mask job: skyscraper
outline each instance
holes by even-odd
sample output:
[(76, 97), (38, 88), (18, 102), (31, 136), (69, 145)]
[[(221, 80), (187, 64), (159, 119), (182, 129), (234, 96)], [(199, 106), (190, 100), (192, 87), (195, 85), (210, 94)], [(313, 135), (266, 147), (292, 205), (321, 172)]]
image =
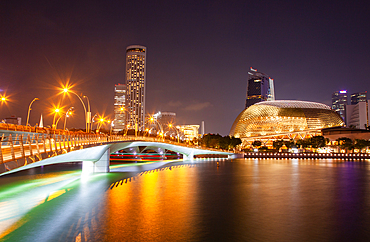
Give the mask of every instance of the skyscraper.
[(347, 90), (340, 90), (342, 91), (337, 91), (332, 94), (332, 109), (338, 113), (341, 117), (344, 122), (346, 123), (346, 107), (348, 103)]
[(354, 105), (360, 102), (367, 102), (367, 93), (366, 91), (364, 92), (360, 92), (351, 94), (351, 105)]
[(275, 100), (274, 87), (273, 81), (270, 77), (263, 73), (259, 72), (256, 70), (252, 68), (250, 68), (249, 74), (249, 78), (247, 83), (247, 87), (246, 102), (245, 108), (247, 108), (252, 105), (259, 102), (264, 101), (270, 101)]
[(116, 84), (115, 86), (114, 105), (114, 131), (120, 131), (124, 129), (125, 127), (125, 112), (126, 104), (125, 106), (126, 98), (126, 85), (124, 84)]
[(127, 46), (126, 53), (126, 107), (126, 124), (129, 125), (129, 128), (142, 131), (145, 130), (145, 95), (146, 63), (146, 47), (137, 45)]

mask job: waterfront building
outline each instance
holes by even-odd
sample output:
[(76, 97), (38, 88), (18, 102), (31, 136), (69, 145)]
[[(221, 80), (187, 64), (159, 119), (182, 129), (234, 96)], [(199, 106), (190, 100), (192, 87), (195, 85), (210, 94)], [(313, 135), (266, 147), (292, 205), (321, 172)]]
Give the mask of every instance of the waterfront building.
[(127, 125), (132, 129), (143, 131), (145, 130), (145, 97), (146, 75), (146, 47), (138, 45), (127, 46), (126, 53), (126, 89), (127, 87), (126, 96), (126, 115), (125, 120)]
[(273, 79), (271, 78), (267, 75), (252, 68), (251, 67), (249, 73), (248, 71), (249, 77), (247, 83), (247, 88), (246, 101), (245, 108), (247, 108), (256, 103), (263, 101), (271, 101), (275, 100), (274, 88)]
[(257, 103), (242, 111), (235, 120), (230, 131), (230, 136), (242, 139), (244, 145), (249, 145), (255, 140), (263, 141), (264, 145), (272, 145), (272, 140), (283, 139), (289, 140), (292, 139), (303, 139), (320, 133), (321, 129), (330, 127), (343, 126), (344, 122), (338, 114), (328, 106), (324, 104), (313, 102), (290, 100), (279, 100), (277, 101), (266, 101)]
[(340, 90), (342, 91), (337, 91), (332, 94), (332, 109), (337, 112), (345, 123), (346, 123), (346, 107), (348, 103), (348, 101), (347, 90)]
[(351, 94), (351, 105), (355, 105), (360, 102), (367, 102), (367, 91), (363, 92), (360, 92)]
[(194, 138), (198, 138), (199, 131), (200, 125), (177, 125), (176, 127), (179, 131), (180, 129), (180, 135), (185, 139), (183, 140), (188, 140), (190, 141), (194, 139)]
[(369, 118), (370, 120), (369, 113), (370, 113), (369, 106), (367, 101), (360, 101), (356, 103), (358, 104), (352, 105), (347, 105), (346, 109), (346, 113), (347, 127), (359, 129), (366, 129), (369, 125)]
[(113, 131), (117, 132), (122, 130), (125, 129), (125, 115), (126, 104), (125, 106), (126, 98), (126, 85), (124, 84), (116, 84), (114, 89), (115, 93), (114, 98), (114, 114)]
[(153, 117), (162, 127), (164, 132), (169, 131), (174, 131), (173, 128), (169, 127), (169, 124), (174, 125), (176, 121), (176, 113), (172, 112), (162, 112), (160, 111), (153, 115)]

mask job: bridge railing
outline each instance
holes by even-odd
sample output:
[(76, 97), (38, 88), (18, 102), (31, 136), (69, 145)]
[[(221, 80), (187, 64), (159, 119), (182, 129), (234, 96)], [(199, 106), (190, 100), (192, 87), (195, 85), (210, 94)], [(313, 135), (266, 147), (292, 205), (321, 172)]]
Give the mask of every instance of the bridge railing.
[(159, 137), (134, 136), (120, 135), (111, 135), (109, 136), (104, 134), (68, 133), (51, 134), (45, 133), (33, 133), (19, 132), (14, 134), (10, 133), (6, 135), (3, 133), (0, 137), (0, 173), (7, 171), (54, 156), (75, 150), (108, 143), (110, 142), (125, 141), (136, 141), (141, 140), (151, 142), (163, 142), (171, 144), (194, 148), (199, 148), (201, 147), (164, 139)]
[(102, 144), (110, 140), (124, 140), (121, 138), (113, 136), (107, 139), (107, 135), (83, 134), (65, 135), (38, 133), (31, 134), (18, 134), (14, 135), (10, 134), (5, 137), (4, 133), (1, 137), (0, 146), (0, 173), (6, 171), (53, 156), (79, 149)]

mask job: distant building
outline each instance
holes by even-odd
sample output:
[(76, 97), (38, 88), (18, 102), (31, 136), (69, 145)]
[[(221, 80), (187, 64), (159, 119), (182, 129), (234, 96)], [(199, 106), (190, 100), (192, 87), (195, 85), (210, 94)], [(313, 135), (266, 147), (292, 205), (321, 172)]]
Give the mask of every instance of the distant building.
[(146, 75), (146, 47), (137, 45), (127, 46), (126, 53), (126, 85), (127, 89), (126, 94), (126, 124), (132, 129), (143, 131), (145, 130), (145, 97)]
[(366, 129), (369, 125), (369, 118), (370, 120), (369, 113), (370, 113), (369, 106), (367, 101), (360, 101), (356, 103), (358, 104), (352, 105), (347, 105), (346, 109), (346, 113), (347, 127), (351, 128), (362, 129)]
[(348, 103), (347, 90), (340, 90), (342, 91), (337, 91), (332, 94), (332, 109), (338, 113), (341, 117), (344, 122), (347, 123), (346, 120), (346, 107)]
[(249, 73), (248, 71), (249, 77), (247, 82), (247, 86), (246, 103), (245, 108), (247, 108), (256, 103), (263, 101), (271, 101), (275, 100), (274, 88), (273, 79), (272, 79), (267, 75), (256, 70), (252, 68), (251, 67)]
[(193, 140), (194, 138), (198, 138), (199, 131), (200, 125), (177, 125), (176, 127), (179, 131), (181, 136), (186, 140)]
[(159, 111), (159, 112), (153, 115), (153, 116), (162, 126), (165, 130), (165, 126), (168, 126), (168, 124), (174, 124), (176, 121), (176, 113), (172, 112), (163, 112)]
[(257, 103), (248, 108), (243, 110), (236, 118), (231, 128), (229, 135), (241, 139), (244, 147), (250, 147), (254, 141), (261, 141), (264, 146), (273, 147), (273, 141), (282, 139), (287, 140), (297, 140), (311, 137), (320, 133), (321, 129), (333, 127), (343, 126), (344, 123), (339, 114), (326, 105), (321, 103), (293, 100), (277, 100), (273, 101), (266, 101)]
[(21, 125), (21, 117), (17, 117), (12, 115), (13, 116), (4, 119), (3, 122), (8, 124), (12, 124)]
[[(151, 116), (154, 118), (155, 122), (151, 122), (147, 123), (148, 126), (151, 133), (154, 131), (160, 132), (162, 128), (165, 135), (176, 135), (177, 133), (175, 126), (176, 118), (176, 113), (172, 112), (162, 112), (160, 111)], [(147, 120), (150, 120), (150, 117), (148, 117)]]
[(116, 132), (125, 129), (125, 120), (126, 112), (125, 114), (126, 108), (126, 104), (125, 106), (126, 98), (126, 85), (124, 84), (117, 84), (115, 85), (114, 106), (114, 117), (113, 130)]
[(366, 91), (364, 92), (355, 93), (351, 94), (351, 105), (355, 105), (360, 102), (366, 102), (367, 100), (367, 93)]

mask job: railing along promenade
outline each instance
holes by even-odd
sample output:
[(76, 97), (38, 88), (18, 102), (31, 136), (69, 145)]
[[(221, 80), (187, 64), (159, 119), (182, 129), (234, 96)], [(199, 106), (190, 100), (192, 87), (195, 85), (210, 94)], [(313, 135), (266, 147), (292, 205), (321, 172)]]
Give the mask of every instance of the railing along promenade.
[[(14, 169), (18, 167), (22, 166), (71, 151), (104, 144), (111, 142), (137, 140), (153, 142), (163, 142), (186, 147), (197, 148), (201, 148), (201, 147), (173, 141), (157, 137), (150, 137), (129, 135), (113, 135), (85, 133), (81, 131), (76, 132), (43, 128), (38, 128), (18, 125), (0, 124), (0, 134), (2, 127), (4, 131), (0, 137), (0, 173)], [(216, 149), (208, 149), (212, 151)]]
[(244, 157), (247, 158), (286, 158), (307, 159), (340, 159), (355, 160), (370, 159), (370, 154), (364, 153), (298, 153), (276, 152), (246, 152), (248, 153), (244, 153)]

